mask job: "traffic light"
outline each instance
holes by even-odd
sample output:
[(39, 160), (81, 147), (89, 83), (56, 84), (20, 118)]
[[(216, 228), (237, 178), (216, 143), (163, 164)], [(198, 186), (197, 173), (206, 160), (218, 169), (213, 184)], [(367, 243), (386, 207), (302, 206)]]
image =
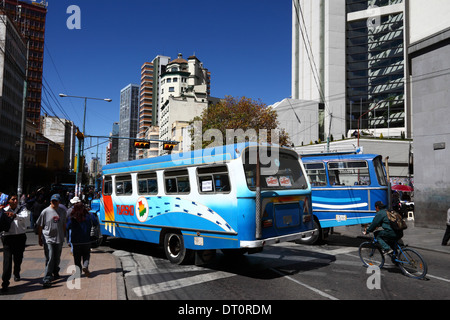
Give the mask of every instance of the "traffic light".
[(150, 149), (150, 142), (144, 141), (135, 141), (134, 144), (135, 148), (140, 149)]
[(173, 149), (176, 145), (177, 144), (169, 143), (164, 143), (163, 150), (168, 151), (172, 151)]

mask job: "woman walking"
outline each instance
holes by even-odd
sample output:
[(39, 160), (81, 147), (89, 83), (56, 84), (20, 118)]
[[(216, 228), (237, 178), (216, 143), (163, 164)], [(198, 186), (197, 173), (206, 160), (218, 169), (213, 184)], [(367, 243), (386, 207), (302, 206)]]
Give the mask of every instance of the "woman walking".
[[(92, 226), (98, 226), (98, 220), (91, 214), (87, 210), (82, 202), (78, 202), (70, 209), (68, 218), (67, 227), (70, 237), (69, 242), (72, 247), (75, 265), (79, 268), (79, 272), (83, 271), (86, 276), (90, 277), (89, 265), (91, 245), (90, 235)], [(83, 259), (83, 265), (81, 262)]]

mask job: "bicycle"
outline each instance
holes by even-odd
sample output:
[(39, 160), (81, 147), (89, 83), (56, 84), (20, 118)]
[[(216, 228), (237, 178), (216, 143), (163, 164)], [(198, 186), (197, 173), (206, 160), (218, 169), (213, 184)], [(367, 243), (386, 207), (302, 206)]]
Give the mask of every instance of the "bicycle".
[[(427, 273), (428, 267), (426, 262), (422, 256), (415, 250), (402, 245), (395, 241), (393, 252), (389, 254), (391, 256), (392, 262), (400, 268), (403, 274), (411, 278), (420, 279), (424, 279)], [(365, 267), (375, 266), (381, 269), (384, 265), (385, 261), (385, 256), (375, 236), (372, 241), (363, 242), (360, 246), (358, 251), (361, 260)]]

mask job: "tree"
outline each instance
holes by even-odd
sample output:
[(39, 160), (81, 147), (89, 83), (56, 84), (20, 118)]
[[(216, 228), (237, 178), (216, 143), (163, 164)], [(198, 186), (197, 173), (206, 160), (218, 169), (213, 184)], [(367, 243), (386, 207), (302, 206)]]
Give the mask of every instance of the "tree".
[[(256, 101), (245, 97), (237, 98), (228, 96), (216, 104), (211, 106), (204, 110), (200, 117), (196, 117), (191, 122), (195, 125), (191, 131), (191, 138), (194, 142), (194, 149), (200, 147), (200, 145), (195, 145), (195, 141), (201, 140), (201, 148), (224, 145), (238, 142), (251, 141), (262, 143), (268, 142), (285, 146), (291, 146), (292, 144), (288, 135), (283, 128), (278, 128), (277, 112), (260, 101)], [(199, 123), (201, 126), (201, 131), (199, 127)], [(275, 137), (275, 132), (278, 133)]]

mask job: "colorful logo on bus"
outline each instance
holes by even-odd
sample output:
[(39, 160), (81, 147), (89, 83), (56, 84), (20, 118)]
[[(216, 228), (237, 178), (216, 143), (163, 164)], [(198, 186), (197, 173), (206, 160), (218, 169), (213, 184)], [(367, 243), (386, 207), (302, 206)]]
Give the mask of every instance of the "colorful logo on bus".
[(139, 221), (143, 223), (148, 220), (147, 219), (149, 214), (149, 208), (147, 200), (145, 197), (139, 197), (136, 203), (136, 207), (135, 205), (136, 211), (136, 216)]

